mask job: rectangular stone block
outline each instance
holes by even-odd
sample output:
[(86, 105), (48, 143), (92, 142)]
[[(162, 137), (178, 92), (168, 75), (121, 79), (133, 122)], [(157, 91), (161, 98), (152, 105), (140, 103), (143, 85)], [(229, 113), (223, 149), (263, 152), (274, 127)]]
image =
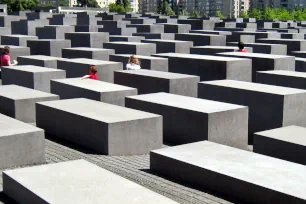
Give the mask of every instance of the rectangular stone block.
[(174, 40), (169, 40), (151, 39), (148, 39), (140, 41), (146, 43), (151, 43), (156, 44), (156, 53), (167, 53), (171, 52), (178, 53), (185, 53), (189, 54), (190, 52), (190, 48), (193, 47), (193, 42), (188, 41)]
[[(241, 41), (245, 43), (255, 43), (255, 39), (264, 38), (268, 38), (279, 39), (281, 38), (281, 34), (276, 32), (259, 32), (241, 31), (236, 31), (232, 32), (232, 35), (226, 37), (228, 42), (234, 41), (235, 42), (239, 42)], [(252, 38), (253, 37), (249, 37), (250, 40), (246, 40), (247, 37), (244, 36), (255, 36)]]
[(27, 47), (27, 41), (30, 40), (37, 40), (38, 38), (37, 36), (21, 35), (2, 35), (1, 38), (1, 44), (4, 45), (13, 45), (18, 46)]
[(30, 13), (26, 13), (27, 20), (32, 21), (30, 20), (42, 19), (46, 19), (52, 17), (52, 13), (48, 12), (28, 12)]
[(86, 13), (78, 13), (77, 16), (77, 25), (97, 25), (97, 21), (100, 20), (101, 20), (101, 19), (94, 16), (89, 15)]
[(293, 51), (306, 51), (306, 40), (296, 39), (258, 39), (257, 41), (261, 43), (278, 44), (283, 44), (287, 45), (287, 53), (291, 53)]
[(164, 25), (164, 33), (188, 33), (191, 29), (191, 25), (185, 24), (177, 24), (165, 23), (161, 23), (159, 24)]
[(126, 25), (131, 24), (129, 21), (123, 21), (107, 20), (101, 20), (103, 21), (99, 21), (98, 20), (97, 25), (103, 25), (104, 28), (126, 28)]
[(36, 20), (30, 21), (26, 20), (14, 21), (11, 23), (12, 29), (12, 34), (18, 34), (25, 35), (36, 36), (36, 27), (43, 27), (49, 24), (49, 20), (45, 19), (39, 19), (41, 20)]
[[(253, 48), (253, 53), (274, 54), (272, 55), (287, 55), (287, 45), (281, 44), (276, 44), (258, 43), (244, 43), (245, 46)], [(230, 42), (226, 44), (232, 46), (237, 46), (238, 44), (238, 42)]]
[[(106, 155), (128, 155), (147, 154), (151, 150), (161, 148), (162, 144), (162, 116), (135, 110), (119, 106), (109, 104), (82, 98), (77, 99), (73, 99), (36, 103), (36, 120), (37, 126), (43, 129), (51, 136), (60, 137), (74, 143), (76, 143)], [(61, 123), (58, 122), (58, 118), (62, 118)], [(48, 114), (48, 118), (44, 117)]]
[(229, 52), (225, 53), (218, 53), (218, 55), (223, 56), (234, 57), (243, 58), (247, 58), (252, 60), (252, 80), (253, 82), (257, 82), (256, 75), (257, 71), (279, 70), (289, 70), (294, 71), (295, 69), (295, 58), (291, 56), (281, 55), (262, 54), (258, 53), (254, 53), (236, 52)]
[[(11, 60), (17, 60), (18, 56), (25, 56), (30, 55), (30, 48), (26, 47), (10, 45), (8, 45), (10, 48), (10, 54)], [(3, 50), (6, 45), (0, 45), (0, 53), (3, 53)]]
[(12, 21), (26, 20), (25, 19), (27, 18), (20, 16), (7, 15), (5, 16), (0, 16), (0, 27), (10, 27), (11, 29), (11, 25)]
[[(73, 203), (77, 204), (86, 203), (124, 203), (126, 202), (132, 204), (143, 203), (152, 204), (156, 203), (171, 204), (177, 204), (177, 202), (171, 200), (142, 186), (111, 172), (84, 160), (71, 161), (58, 163), (12, 170), (10, 170), (3, 172), (3, 181), (4, 185), (3, 189), (4, 193), (18, 202), (21, 202), (27, 204), (36, 203), (40, 203), (44, 204), (49, 203)], [(65, 195), (61, 196), (64, 191)]]
[(71, 47), (86, 47), (99, 48), (103, 48), (103, 43), (109, 41), (109, 35), (108, 33), (96, 32), (76, 32), (72, 33), (65, 33), (65, 38), (69, 40), (71, 40)]
[[(140, 65), (142, 69), (154, 70), (159, 71), (163, 71), (168, 72), (168, 59), (158, 57), (148, 56), (139, 55), (135, 55), (140, 61), (141, 65)], [(110, 59), (108, 60), (113, 61), (120, 62), (122, 63), (124, 67), (122, 68), (126, 69), (126, 64), (128, 63), (129, 57), (132, 55), (116, 54), (114, 55), (110, 55)]]
[[(224, 52), (231, 52), (238, 51), (238, 47), (232, 46), (195, 46), (191, 48), (190, 49), (190, 54), (208, 55), (216, 55), (217, 53)], [(248, 52), (252, 52), (253, 51), (252, 47), (245, 47), (245, 48)]]
[(62, 56), (65, 58), (86, 58), (90, 59), (103, 60), (108, 61), (111, 54), (115, 54), (115, 51), (111, 49), (96, 48), (80, 47), (76, 47), (74, 48), (66, 48), (62, 49)]
[(31, 125), (22, 122), (7, 116), (0, 114), (0, 121), (1, 119), (0, 127), (1, 131), (0, 136), (0, 168), (3, 169), (26, 165), (33, 165), (45, 163), (45, 138), (44, 131), (41, 129)]
[(248, 107), (195, 98), (165, 93), (154, 93), (142, 95), (126, 97), (126, 107), (147, 112), (149, 112), (163, 116), (163, 131), (164, 142), (172, 144), (183, 144), (207, 140), (226, 145), (242, 149), (247, 149), (248, 143)]
[(46, 92), (50, 92), (50, 80), (53, 79), (59, 79), (66, 78), (66, 74), (65, 71), (57, 69), (41, 67), (37, 66), (29, 65), (22, 65), (18, 66), (8, 66), (2, 67), (2, 83), (3, 85), (14, 84)]
[(132, 54), (149, 56), (156, 53), (156, 45), (152, 43), (146, 43), (128, 42), (109, 42), (107, 43), (103, 43), (103, 48), (112, 49), (114, 49), (116, 54)]
[(30, 49), (31, 51), (31, 55), (44, 55), (58, 57), (62, 57), (62, 49), (65, 48), (70, 48), (71, 46), (71, 42), (70, 40), (54, 39), (41, 39), (37, 40), (28, 40), (27, 45)]
[(137, 31), (135, 32), (140, 33), (144, 33), (142, 32), (148, 33), (146, 32), (151, 33), (164, 33), (164, 26), (160, 24), (133, 24), (125, 26), (128, 28), (136, 28)]
[(116, 42), (120, 41), (127, 42), (136, 42), (140, 43), (142, 39), (143, 40), (146, 38), (142, 36), (125, 36), (117, 35), (113, 35), (109, 37), (109, 42)]
[(296, 56), (295, 61), (295, 71), (300, 72), (306, 72), (306, 59), (304, 58), (297, 58)]
[(274, 85), (279, 86), (295, 88), (300, 89), (306, 89), (306, 73), (300, 72), (291, 71), (279, 70), (275, 70), (271, 71), (263, 71), (257, 72), (257, 81), (258, 83)]
[(272, 157), (278, 158), (284, 160), (301, 164), (306, 166), (306, 159), (305, 155), (306, 147), (306, 142), (305, 138), (306, 128), (297, 126), (289, 126), (255, 133), (254, 136), (253, 152), (257, 153)]
[(99, 60), (80, 58), (76, 58), (78, 59), (62, 59), (57, 61), (57, 65), (58, 69), (66, 70), (66, 74), (67, 78), (72, 78), (83, 77), (84, 75), (88, 75), (90, 66), (94, 65), (95, 66), (96, 66), (98, 70), (97, 74), (99, 78), (100, 81), (104, 81), (106, 82), (113, 83), (114, 81), (114, 71), (123, 69), (123, 67), (122, 63), (118, 62), (114, 62)]
[(284, 39), (303, 39), (304, 41), (304, 34), (302, 33), (281, 33), (281, 38)]
[(86, 98), (94, 100), (121, 106), (125, 106), (125, 97), (128, 96), (137, 95), (137, 89), (119, 85), (90, 79), (71, 78), (69, 79), (59, 79), (51, 80), (51, 93), (55, 94), (60, 96), (60, 99), (84, 98)]
[(36, 30), (36, 35), (37, 35), (39, 39), (65, 39), (65, 33), (67, 33), (74, 32), (75, 30), (74, 26), (67, 26), (65, 25), (61, 26), (55, 25), (51, 25), (49, 26), (41, 27), (37, 27)]
[(18, 65), (33, 65), (48, 68), (57, 68), (57, 60), (63, 58), (54, 57), (50, 56), (38, 55), (30, 55), (28, 56), (18, 56), (17, 61), (18, 61)]
[(59, 100), (59, 96), (52, 94), (39, 91), (23, 87), (16, 85), (4, 85), (0, 87), (0, 113), (24, 122), (29, 123), (35, 123), (36, 119), (35, 112), (35, 103), (38, 102), (44, 101)]
[(146, 38), (144, 39), (157, 39), (170, 40), (174, 40), (174, 33), (133, 33), (133, 36), (142, 36)]
[(124, 18), (123, 21), (127, 21), (131, 23), (129, 24), (152, 24), (156, 23), (156, 19), (142, 18)]
[(0, 27), (0, 33), (1, 37), (3, 35), (10, 35), (11, 33), (11, 27)]
[(284, 87), (261, 84), (229, 80), (221, 80), (219, 81), (203, 82), (199, 83), (199, 88), (198, 97), (205, 99), (247, 106), (249, 107), (249, 143), (252, 143), (253, 133), (257, 132), (290, 125), (306, 126), (306, 110), (305, 106), (306, 94), (305, 90)]
[(306, 51), (293, 51), (290, 53), (288, 54), (299, 58), (306, 58)]
[(225, 57), (202, 55), (185, 54), (175, 53), (167, 53), (165, 54), (157, 54), (153, 56), (162, 57), (167, 57), (168, 59), (169, 72), (177, 73), (194, 75), (199, 76), (201, 81), (207, 81), (225, 79), (229, 79), (245, 81), (251, 81), (252, 75), (252, 61), (249, 59), (245, 59), (230, 57)]
[(162, 92), (188, 96), (197, 97), (197, 84), (201, 79), (197, 76), (178, 74), (174, 73), (157, 71), (142, 69), (138, 70), (133, 70), (115, 71), (115, 78), (114, 83), (130, 87), (137, 88), (138, 94), (142, 94)]
[(212, 20), (195, 19), (178, 19), (178, 24), (187, 24), (191, 25), (191, 29), (194, 30), (214, 30), (215, 26), (215, 22)]
[(212, 45), (221, 46), (226, 46), (226, 36), (209, 34), (188, 33), (187, 33), (177, 33), (179, 34), (175, 34), (175, 40), (190, 41), (192, 41), (194, 46)]
[(71, 25), (75, 26), (76, 24), (76, 17), (70, 16), (65, 16), (65, 14), (56, 14), (58, 15), (53, 15), (53, 17), (49, 19), (50, 25)]
[(105, 28), (98, 28), (98, 32), (106, 32), (110, 34), (108, 35), (119, 35), (128, 36), (132, 36), (132, 34), (137, 32), (137, 29), (134, 27), (120, 28), (109, 27)]
[(102, 27), (104, 26), (90, 25), (76, 25), (75, 28), (75, 32), (98, 32), (98, 30)]
[(194, 33), (205, 34), (209, 34), (222, 35), (229, 36), (227, 35), (232, 35), (232, 32), (228, 31), (224, 31), (212, 30), (191, 30), (190, 33)]
[(150, 169), (155, 173), (161, 174), (171, 179), (198, 187), (202, 189), (206, 189), (223, 194), (240, 201), (248, 203), (305, 203), (306, 197), (304, 193), (306, 177), (304, 173), (306, 170), (305, 166), (293, 163), (238, 149), (206, 141), (194, 143), (151, 151), (150, 156)]

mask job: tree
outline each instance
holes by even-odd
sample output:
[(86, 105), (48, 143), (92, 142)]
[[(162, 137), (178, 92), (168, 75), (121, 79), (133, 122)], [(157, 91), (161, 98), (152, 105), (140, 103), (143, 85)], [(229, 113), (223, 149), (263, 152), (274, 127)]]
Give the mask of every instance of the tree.
[(18, 11), (31, 10), (39, 4), (39, 1), (37, 0), (0, 0), (0, 4), (1, 3), (7, 4), (8, 7), (8, 11), (15, 12), (13, 11)]
[(249, 11), (249, 17), (252, 18), (256, 18), (257, 20), (261, 20), (262, 18), (262, 14), (260, 10), (256, 9), (251, 9), (253, 10)]
[(175, 16), (176, 14), (175, 13), (169, 5), (166, 12), (167, 17), (168, 16)]
[(248, 12), (246, 11), (242, 11), (242, 12), (240, 16), (242, 18), (249, 18)]
[(88, 6), (86, 7), (100, 8), (100, 7), (97, 2), (96, 0), (77, 0), (78, 6), (83, 7)]
[(68, 5), (70, 4), (66, 1), (60, 1), (59, 6), (66, 7), (70, 6)]
[(219, 11), (216, 12), (216, 17), (220, 17), (218, 18), (223, 19), (225, 18), (221, 12)]
[(183, 9), (180, 13), (179, 11), (179, 15), (184, 16), (189, 16), (189, 14), (186, 9)]
[(200, 18), (201, 17), (199, 11), (196, 9), (195, 9), (192, 14), (191, 17), (194, 18)]

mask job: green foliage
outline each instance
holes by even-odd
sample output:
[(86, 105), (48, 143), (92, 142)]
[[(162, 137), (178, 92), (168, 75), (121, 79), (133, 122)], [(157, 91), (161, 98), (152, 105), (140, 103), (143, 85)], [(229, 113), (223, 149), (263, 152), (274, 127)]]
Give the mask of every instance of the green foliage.
[(201, 17), (199, 11), (196, 9), (195, 9), (192, 14), (191, 17), (194, 18), (200, 18)]
[(68, 5), (70, 4), (66, 1), (60, 1), (59, 6), (66, 7), (70, 6)]
[(0, 0), (0, 3), (3, 4), (7, 4), (8, 8), (8, 11), (12, 12), (17, 11), (31, 10), (39, 4), (39, 0)]
[(216, 12), (216, 17), (220, 17), (218, 18), (223, 19), (225, 18), (221, 12), (219, 11)]
[(163, 0), (161, 4), (159, 4), (157, 9), (157, 13), (169, 16), (175, 16), (176, 14), (173, 10), (169, 5), (168, 0)]
[(128, 12), (132, 11), (132, 7), (131, 9), (129, 4), (128, 3), (128, 7), (125, 8), (122, 4), (112, 3), (108, 6), (110, 12), (116, 12), (121, 13)]
[(242, 12), (240, 16), (242, 18), (249, 18), (248, 12), (246, 11), (242, 11)]
[(86, 7), (100, 8), (100, 7), (97, 2), (96, 0), (77, 0), (78, 6), (83, 7), (88, 6)]
[(296, 10), (290, 11), (283, 8), (279, 9), (275, 8), (267, 8), (263, 10), (254, 9), (248, 12), (249, 17), (251, 18), (255, 18), (258, 20), (278, 20), (282, 21), (293, 20), (299, 21), (306, 20), (306, 10)]
[(252, 18), (256, 18), (258, 20), (262, 20), (263, 18), (262, 19), (262, 14), (261, 10), (257, 9), (252, 9), (254, 10), (251, 10), (247, 13), (249, 13), (249, 17)]
[(166, 13), (167, 16), (175, 16), (176, 15), (174, 11), (173, 11), (171, 7), (168, 6)]
[(179, 15), (184, 16), (189, 16), (189, 14), (186, 9), (183, 9), (180, 13), (179, 11)]

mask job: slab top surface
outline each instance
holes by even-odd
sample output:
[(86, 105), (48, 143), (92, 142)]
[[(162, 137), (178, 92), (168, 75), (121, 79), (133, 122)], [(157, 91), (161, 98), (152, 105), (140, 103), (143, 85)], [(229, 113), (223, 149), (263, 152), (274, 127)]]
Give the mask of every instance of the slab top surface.
[[(137, 55), (133, 55), (136, 57), (140, 59), (150, 59), (148, 60), (153, 59), (164, 60), (168, 60), (166, 59), (161, 57), (149, 56)], [(128, 58), (132, 55), (128, 54), (115, 54), (112, 56), (119, 56)]]
[(22, 137), (22, 134), (31, 132), (42, 131), (41, 129), (26, 123), (20, 121), (2, 114), (0, 114), (0, 129), (1, 129), (0, 133), (0, 137), (4, 137), (13, 135), (20, 134)]
[(305, 61), (306, 63), (306, 58), (300, 58), (296, 57), (295, 60), (298, 61)]
[(16, 66), (4, 66), (3, 68), (11, 69), (13, 70), (17, 70), (25, 72), (31, 72), (35, 73), (42, 72), (63, 72), (64, 70), (57, 69), (51, 68), (42, 67), (33, 65), (20, 65)]
[(127, 97), (128, 98), (159, 104), (184, 109), (190, 110), (198, 112), (209, 113), (219, 112), (224, 111), (237, 109), (242, 108), (246, 108), (246, 106), (243, 106), (226, 103), (196, 98), (178, 95), (166, 93), (155, 93), (151, 94), (147, 94)]
[(233, 49), (238, 50), (238, 47), (234, 46), (195, 46), (192, 48), (197, 48), (202, 49), (200, 48), (211, 49), (231, 49), (232, 50)]
[(257, 135), (283, 141), (300, 145), (306, 146), (306, 128), (298, 126), (286, 126), (288, 127), (284, 127), (270, 130), (254, 133)]
[(305, 94), (306, 90), (291, 88), (284, 87), (271, 85), (262, 84), (256, 83), (239, 81), (231, 80), (218, 80), (214, 81), (200, 82), (202, 84), (208, 84), (216, 86), (220, 86), (230, 88), (247, 90), (251, 91), (267, 93), (281, 95), (300, 94)]
[(222, 35), (209, 34), (195, 33), (179, 33), (179, 35), (183, 35), (198, 36), (208, 37), (213, 36), (218, 36), (222, 37)]
[(75, 99), (71, 99), (54, 101), (43, 102), (39, 102), (39, 104), (67, 112), (77, 115), (85, 117), (99, 121), (107, 123), (112, 123), (136, 120), (148, 118), (159, 117), (159, 115), (149, 113), (123, 107), (96, 101), (83, 98), (79, 98)]
[(24, 38), (32, 37), (33, 39), (33, 37), (37, 38), (37, 36), (24, 35), (16, 34), (12, 34), (10, 35), (4, 35), (2, 36), (9, 37), (15, 37), (19, 38), (26, 37)]
[(154, 54), (154, 56), (160, 56), (180, 58), (196, 59), (201, 60), (205, 60), (222, 61), (235, 61), (248, 60), (250, 59), (245, 59), (233, 57), (220, 56), (206, 55), (191, 54), (177, 53), (165, 53), (161, 54)]
[(53, 81), (77, 87), (84, 89), (87, 89), (92, 91), (101, 92), (111, 92), (129, 90), (135, 90), (135, 88), (114, 84), (96, 80), (89, 79), (85, 79), (83, 80), (80, 78), (66, 78), (68, 79), (63, 79), (51, 80)]
[(64, 48), (64, 50), (72, 50), (87, 51), (108, 51), (113, 49), (96, 48), (82, 47), (74, 47), (72, 48)]
[(63, 59), (65, 58), (58, 60), (60, 61), (67, 62), (78, 63), (83, 64), (94, 65), (98, 65), (113, 64), (117, 64), (120, 62), (114, 62), (102, 60), (91, 59), (85, 58), (81, 58), (67, 59)]
[(36, 90), (20, 86), (16, 85), (2, 85), (4, 86), (0, 86), (0, 96), (15, 100), (29, 99), (34, 98), (40, 98), (47, 97), (58, 96), (53, 94), (52, 94)]
[(122, 41), (119, 41), (115, 42), (108, 42), (104, 44), (118, 44), (121, 45), (119, 44), (126, 45), (150, 45), (153, 43), (149, 43), (135, 42), (130, 42)]
[(166, 204), (176, 204), (177, 202), (156, 193), (135, 183), (97, 166), (84, 160), (76, 160), (72, 161), (18, 169), (5, 171), (4, 174), (5, 174), (30, 191), (28, 194), (32, 193), (35, 194), (48, 203), (71, 204), (96, 204), (100, 203), (115, 204), (125, 203), (134, 204), (144, 204), (142, 203), (153, 204), (161, 203)]
[(64, 58), (50, 56), (40, 55), (31, 55), (27, 56), (19, 56), (19, 57), (32, 59), (41, 60), (55, 60), (62, 59)]
[(139, 75), (151, 77), (154, 77), (168, 79), (173, 79), (188, 78), (192, 78), (197, 77), (199, 76), (191, 75), (182, 74), (167, 72), (158, 71), (152, 70), (141, 69), (137, 70), (127, 70), (117, 71), (115, 72), (120, 72), (128, 74)]
[(271, 38), (262, 38), (257, 40), (268, 41), (275, 41), (290, 42), (288, 41), (297, 42), (306, 42), (306, 40), (300, 39), (285, 39)]
[(258, 73), (262, 73), (266, 74), (277, 75), (290, 76), (295, 77), (306, 78), (306, 73), (302, 72), (289, 71), (285, 70), (272, 70), (270, 71), (258, 71)]
[(142, 41), (145, 42), (162, 42), (177, 43), (181, 43), (179, 42), (184, 43), (188, 43), (186, 42), (191, 43), (191, 41), (187, 41), (177, 40), (171, 40), (157, 39), (146, 39)]
[(189, 164), (240, 180), (290, 195), (306, 200), (306, 196), (305, 192), (306, 186), (306, 167), (303, 165), (297, 164), (247, 151), (242, 150), (227, 146), (214, 143), (207, 141), (203, 141), (184, 145), (161, 149), (152, 151), (152, 152)]
[(8, 46), (12, 49), (26, 49), (24, 48), (28, 49), (30, 48), (21, 46), (8, 45), (0, 45), (0, 48), (5, 48), (3, 47)]
[(218, 54), (223, 55), (238, 56), (245, 57), (264, 58), (269, 59), (274, 59), (289, 58), (294, 59), (294, 56), (280, 55), (267, 54), (259, 53), (240, 52), (226, 52), (222, 53), (218, 53)]

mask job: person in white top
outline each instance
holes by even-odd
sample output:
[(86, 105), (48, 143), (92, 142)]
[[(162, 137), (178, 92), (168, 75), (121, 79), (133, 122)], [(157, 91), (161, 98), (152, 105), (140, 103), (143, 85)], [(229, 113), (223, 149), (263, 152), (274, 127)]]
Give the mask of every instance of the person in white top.
[(130, 57), (128, 63), (126, 66), (126, 69), (129, 70), (134, 70), (141, 69), (140, 62), (138, 58), (133, 55), (131, 56)]

